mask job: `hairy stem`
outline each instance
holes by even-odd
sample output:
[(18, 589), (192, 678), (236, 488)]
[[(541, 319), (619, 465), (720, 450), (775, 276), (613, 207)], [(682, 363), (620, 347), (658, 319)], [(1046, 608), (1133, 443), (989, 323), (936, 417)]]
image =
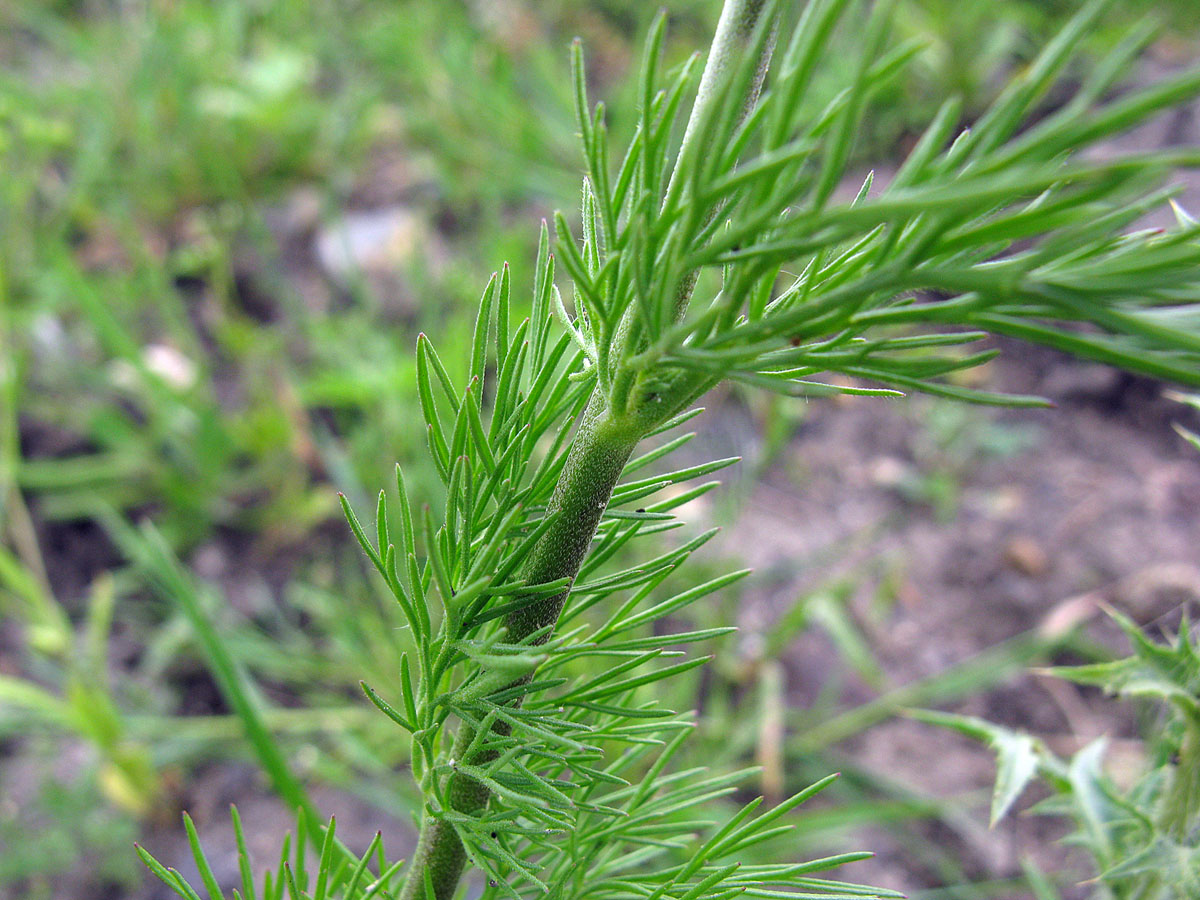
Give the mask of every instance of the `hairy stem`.
[(1161, 827), (1179, 843), (1187, 841), (1189, 833), (1193, 828), (1200, 806), (1200, 724), (1188, 717), (1185, 732), (1179, 751), (1179, 756), (1170, 786), (1164, 798), (1160, 821)]
[[(671, 179), (673, 187), (680, 170), (679, 162), (692, 153), (703, 152), (701, 148), (694, 147), (699, 124), (710, 108), (721, 100), (721, 86), (754, 37), (767, 0), (726, 0), (718, 24), (677, 157), (677, 162)], [(773, 34), (756, 65), (755, 74), (747, 96), (743, 99), (739, 120), (745, 117), (757, 101), (765, 77), (774, 43)]]
[[(557, 519), (533, 550), (522, 569), (521, 580), (535, 584), (576, 577), (620, 475), (642, 435), (642, 430), (610, 417), (605, 399), (598, 389), (591, 400), (571, 446), (564, 469), (546, 511)], [(436, 900), (448, 900), (453, 895), (466, 863), (466, 851), (454, 829), (436, 816), (426, 815), (401, 900), (424, 898), (426, 872), (430, 879)], [(522, 608), (505, 619), (509, 641), (520, 642), (557, 621), (568, 596), (569, 589)], [(454, 774), (448, 782), (446, 800), (456, 811), (470, 815), (481, 813), (489, 800), (489, 791), (483, 784), (461, 774)], [(461, 758), (475, 738), (475, 730), (465, 723), (459, 727), (451, 754), (452, 760)], [(487, 751), (482, 751), (466, 762), (478, 766), (491, 761)]]
[[(687, 155), (703, 151), (695, 147), (698, 125), (709, 108), (720, 101), (721, 84), (754, 37), (767, 0), (726, 0), (701, 79), (694, 105), (688, 121), (668, 190), (669, 196)], [(738, 119), (744, 119), (757, 101), (768, 69), (774, 46), (777, 22), (772, 25), (773, 31), (756, 63), (755, 73), (746, 97), (742, 98), (742, 106)], [(685, 314), (698, 278), (698, 272), (694, 271), (684, 277), (677, 287), (673, 307), (674, 320), (681, 320)], [(716, 215), (718, 209), (712, 208), (707, 218)]]
[[(597, 386), (575, 436), (563, 470), (546, 512), (558, 518), (542, 537), (523, 566), (522, 579), (533, 585), (577, 576), (617, 482), (636, 445), (653, 424), (666, 418), (667, 409), (624, 408), (614, 414), (607, 397)], [(427, 812), (399, 900), (425, 898), (427, 881), (436, 900), (449, 900), (455, 893), (467, 861), (466, 850), (452, 825)], [(710, 105), (718, 101), (721, 82), (754, 33), (767, 0), (726, 0), (679, 154), (689, 153), (696, 126)], [(506, 619), (509, 640), (519, 642), (556, 623), (569, 595), (569, 589), (518, 610)], [(445, 799), (455, 811), (471, 816), (483, 812), (491, 794), (481, 783), (456, 772), (449, 780)], [(458, 761), (475, 739), (475, 730), (464, 723), (457, 733), (450, 756)], [(771, 51), (768, 46), (743, 105), (743, 114), (756, 102)], [(681, 298), (676, 298), (676, 317), (682, 314), (695, 280), (680, 288)], [(467, 761), (475, 766), (488, 763), (487, 752)]]

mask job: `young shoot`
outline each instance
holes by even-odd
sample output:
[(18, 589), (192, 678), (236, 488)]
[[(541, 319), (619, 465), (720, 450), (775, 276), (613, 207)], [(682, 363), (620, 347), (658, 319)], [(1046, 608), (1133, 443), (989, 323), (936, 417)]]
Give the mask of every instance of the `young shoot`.
[[(664, 71), (665, 14), (650, 28), (640, 72), (637, 128), (625, 149), (611, 148), (603, 107), (589, 102), (580, 44), (570, 52), (585, 175), (577, 230), (563, 213), (541, 232), (530, 317), (513, 321), (512, 281), (506, 267), (484, 288), (462, 383), (423, 334), (417, 344), (419, 390), (430, 451), (446, 493), (443, 512), (413, 508), (400, 474), (397, 505), (380, 496), (373, 526), (345, 508), (354, 534), (407, 617), (412, 637), (397, 697), (365, 693), (412, 741), (412, 770), (423, 798), (420, 838), (398, 889), (402, 900), (448, 900), (459, 892), (468, 865), (481, 873), (484, 897), (701, 898), (895, 895), (816, 877), (860, 853), (798, 864), (737, 864), (749, 847), (787, 831), (786, 815), (829, 783), (826, 778), (768, 811), (752, 801), (722, 823), (708, 820), (708, 801), (728, 794), (746, 773), (673, 772), (669, 764), (693, 726), (691, 715), (662, 708), (653, 687), (704, 662), (685, 648), (721, 637), (728, 627), (670, 633), (680, 611), (739, 580), (742, 571), (697, 584), (678, 571), (711, 531), (624, 569), (609, 563), (635, 556), (642, 538), (676, 527), (675, 509), (714, 485), (708, 478), (730, 459), (646, 477), (639, 470), (666, 454), (633, 455), (643, 440), (683, 423), (699, 398), (722, 381), (734, 381), (797, 397), (850, 393), (894, 397), (913, 392), (1008, 406), (1043, 405), (1041, 398), (996, 394), (968, 385), (957, 375), (994, 357), (993, 335), (1019, 338), (1184, 385), (1200, 385), (1200, 227), (1186, 218), (1173, 230), (1137, 230), (1138, 221), (1173, 195), (1161, 185), (1177, 167), (1200, 164), (1200, 150), (1182, 149), (1100, 158), (1086, 148), (1200, 93), (1200, 70), (1107, 101), (1132, 49), (1122, 45), (1083, 82), (1074, 98), (1030, 124), (1109, 1), (1091, 1), (968, 129), (960, 129), (958, 103), (950, 97), (889, 183), (868, 180), (847, 200), (840, 191), (872, 93), (902, 74), (919, 47), (889, 42), (891, 1), (810, 0), (797, 11), (769, 0), (727, 0), (707, 59)], [(805, 105), (839, 26), (850, 17), (860, 38), (847, 81), (819, 115)], [(348, 873), (353, 865), (330, 850), (329, 865)], [(341, 895), (367, 896), (367, 878)]]

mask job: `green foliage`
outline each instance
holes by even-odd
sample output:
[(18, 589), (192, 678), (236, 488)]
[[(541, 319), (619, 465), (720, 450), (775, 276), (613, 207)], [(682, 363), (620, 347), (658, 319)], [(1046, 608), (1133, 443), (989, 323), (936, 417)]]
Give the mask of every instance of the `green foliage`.
[(303, 788), (291, 773), (277, 744), (263, 720), (262, 703), (243, 669), (233, 657), (206, 613), (203, 595), (172, 555), (162, 536), (147, 522), (140, 536), (122, 520), (109, 511), (101, 514), (109, 521), (111, 532), (125, 553), (167, 599), (177, 605), (197, 637), (220, 691), (241, 722), (247, 739), (278, 794), (290, 805), (309, 811), (310, 817), (315, 811)]
[[(21, 897), (27, 900), (49, 900), (62, 894), (56, 892), (51, 876), (58, 871), (83, 864), (98, 880), (117, 890), (135, 890), (144, 870), (128, 849), (136, 837), (136, 823), (130, 819), (114, 819), (108, 805), (111, 800), (96, 771), (84, 770), (68, 781), (52, 777), (25, 787), (38, 792), (26, 802), (10, 803), (0, 810), (0, 843), (5, 852), (0, 855), (0, 891), (6, 896)], [(62, 752), (61, 738), (42, 738), (46, 743), (39, 750), (52, 757)]]
[[(320, 900), (337, 897), (358, 900), (391, 896), (395, 880), (404, 860), (388, 863), (381, 833), (377, 833), (360, 858), (349, 856), (341, 850), (336, 838), (336, 820), (331, 819), (327, 827), (315, 830), (323, 836), (317, 844), (316, 871), (310, 871), (309, 846), (305, 837), (314, 830), (302, 811), (298, 814), (294, 841), (290, 832), (282, 838), (278, 867), (263, 872), (260, 881), (256, 883), (242, 823), (236, 808), (231, 808), (231, 814), (236, 843), (240, 884), (231, 892), (235, 900)], [(201, 844), (191, 818), (184, 813), (184, 823), (195, 863), (203, 885), (203, 893), (194, 890), (176, 869), (165, 867), (143, 848), (135, 845), (136, 852), (149, 869), (177, 894), (187, 900), (221, 900), (224, 896)]]
[[(897, 36), (921, 41), (924, 48), (914, 61), (909, 77), (884, 89), (876, 114), (866, 123), (868, 147), (877, 157), (920, 130), (936, 110), (937, 98), (953, 94), (961, 99), (966, 120), (975, 120), (1003, 88), (1008, 74), (1019, 71), (1035, 60), (1038, 49), (1055, 36), (1077, 11), (1080, 5), (1070, 0), (1022, 0), (999, 4), (956, 3), (951, 0), (900, 0), (895, 11)], [(1077, 43), (1075, 57), (1067, 74), (1068, 81), (1083, 77), (1088, 69), (1119, 44), (1142, 32), (1175, 37), (1195, 33), (1194, 17), (1186, 0), (1118, 0)], [(1046, 108), (1056, 105), (1055, 97), (1047, 97)]]
[[(486, 874), (485, 896), (605, 896), (693, 899), (738, 896), (887, 896), (891, 893), (811, 877), (860, 855), (846, 854), (807, 863), (739, 864), (733, 860), (788, 831), (782, 817), (830, 782), (825, 778), (761, 815), (754, 800), (722, 823), (710, 820), (702, 804), (728, 794), (744, 775), (669, 768), (691, 726), (689, 716), (664, 707), (656, 687), (703, 664), (690, 650), (725, 635), (727, 627), (679, 628), (679, 613), (740, 579), (739, 571), (696, 584), (676, 572), (713, 535), (702, 532), (660, 553), (647, 538), (680, 528), (673, 511), (714, 485), (702, 480), (735, 460), (672, 468), (665, 460), (687, 434), (634, 457), (638, 445), (687, 421), (697, 397), (726, 380), (790, 396), (931, 394), (958, 400), (1014, 406), (1042, 404), (1038, 398), (991, 394), (963, 383), (959, 374), (994, 357), (988, 336), (1006, 334), (1183, 384), (1200, 385), (1200, 228), (1186, 220), (1170, 232), (1129, 230), (1171, 194), (1158, 186), (1177, 165), (1200, 165), (1200, 152), (1178, 151), (1099, 159), (1082, 150), (1200, 92), (1200, 72), (1183, 74), (1137, 94), (1102, 102), (1148, 36), (1139, 31), (1109, 53), (1064, 106), (1022, 132), (1107, 4), (1090, 3), (967, 131), (957, 134), (959, 106), (948, 100), (894, 178), (880, 190), (869, 176), (852, 200), (839, 195), (871, 97), (901, 76), (919, 47), (887, 40), (893, 3), (874, 3), (859, 33), (846, 80), (817, 116), (803, 109), (840, 22), (864, 6), (847, 0), (812, 0), (792, 28), (776, 4), (728, 0), (704, 70), (696, 57), (673, 69), (664, 64), (665, 15), (649, 31), (638, 88), (638, 121), (624, 153), (611, 153), (605, 111), (588, 102), (582, 50), (574, 45), (572, 86), (586, 170), (577, 224), (560, 214), (542, 231), (526, 318), (506, 266), (485, 287), (469, 340), (445, 360), (423, 334), (416, 344), (415, 379), (430, 461), (428, 481), (398, 473), (395, 497), (380, 491), (373, 522), (362, 523), (342, 497), (350, 528), (403, 616), (407, 646), (389, 691), (363, 684), (368, 700), (411, 738), (411, 766), (422, 800), (422, 836), (399, 892), (402, 898), (455, 896), (467, 861)], [(139, 561), (174, 592), (278, 787), (288, 775), (231, 659), (166, 552)], [(302, 849), (269, 886), (276, 896), (365, 896), (352, 856), (337, 845), (329, 826), (312, 888), (304, 883)], [(214, 100), (224, 116), (271, 118), (304, 74), (284, 57), (266, 57), (239, 88)], [(996, 813), (1002, 813), (1031, 772), (1031, 745), (1013, 738)], [(183, 897), (197, 896), (182, 880), (143, 854), (148, 865)], [(207, 894), (220, 894), (188, 825)], [(398, 868), (378, 860), (377, 880)], [(571, 281), (569, 303), (555, 278)]]
[[(770, 86), (743, 125), (737, 101), (761, 76), (756, 52), (743, 53), (712, 101), (699, 103), (673, 170), (671, 164), (679, 101), (695, 78), (695, 66), (686, 66), (659, 95), (653, 92), (658, 36), (648, 49), (641, 124), (616, 176), (610, 175), (604, 117), (587, 110), (578, 73), (579, 114), (589, 171), (584, 193), (584, 247), (577, 248), (564, 218), (559, 218), (559, 256), (574, 281), (579, 317), (571, 328), (600, 387), (618, 413), (646, 415), (647, 397), (665, 416), (724, 377), (791, 394), (917, 390), (963, 399), (1010, 404), (1037, 403), (1036, 398), (996, 397), (945, 381), (945, 376), (988, 360), (995, 351), (953, 353), (992, 332), (1017, 336), (1190, 384), (1198, 379), (1195, 310), (1186, 300), (1194, 286), (1195, 230), (1189, 225), (1169, 234), (1121, 231), (1168, 196), (1145, 190), (1172, 165), (1198, 162), (1188, 151), (1081, 163), (1063, 154), (1127, 127), (1154, 109), (1196, 94), (1200, 79), (1194, 72), (1093, 111), (1137, 45), (1120, 47), (1062, 110), (1017, 137), (1018, 127), (1070, 59), (1072, 47), (1101, 9), (1091, 4), (971, 130), (945, 148), (956, 121), (955, 106), (949, 102), (891, 184), (872, 198), (870, 178), (853, 202), (830, 202), (843, 170), (869, 93), (900, 71), (914, 49), (904, 45), (882, 56), (887, 6), (877, 9), (861, 45), (857, 78), (815, 121), (796, 121), (794, 98), (804, 95), (821, 54), (821, 40), (847, 4), (813, 4), (777, 66)], [(688, 304), (690, 287), (705, 270), (721, 275), (709, 302)], [(840, 388), (813, 380), (827, 371), (887, 385), (883, 388)], [(785, 265), (803, 273), (775, 291)], [(772, 31), (761, 28), (750, 40), (765, 49)], [(1101, 334), (1080, 333), (1069, 325), (1089, 321)], [(933, 333), (888, 330), (913, 325), (933, 327)]]
[[(339, 513), (323, 472), (348, 490), (398, 452), (416, 456), (422, 444), (406, 442), (408, 416), (417, 412), (407, 340), (378, 331), (379, 298), (357, 295), (347, 309), (311, 305), (284, 276), (290, 261), (269, 227), (280, 219), (278, 204), (304, 190), (316, 216), (326, 204), (342, 206), (352, 176), (367, 168), (368, 152), (396, 139), (385, 123), (404, 116), (392, 109), (399, 87), (380, 88), (379, 68), (359, 72), (354, 66), (372, 23), (343, 28), (339, 2), (258, 5), (227, 0), (70, 10), (22, 0), (0, 11), (5, 71), (0, 78), (0, 162), (7, 176), (0, 191), (1, 331), (15, 382), (11, 398), (25, 419), (70, 437), (60, 452), (36, 453), (16, 472), (22, 489), (38, 496), (41, 516), (55, 520), (86, 518), (96, 497), (123, 511), (157, 506), (156, 521), (176, 550), (194, 548), (223, 526), (259, 536), (276, 545), (299, 542)], [(387, 68), (435, 73), (425, 58), (389, 57)], [(454, 272), (469, 282), (479, 275), (463, 252)], [(432, 302), (424, 310), (451, 330), (459, 325)], [(414, 272), (414, 288), (439, 293)]]
[[(1197, 449), (1200, 450), (1200, 436), (1180, 424), (1176, 423), (1174, 427), (1180, 435)], [(1200, 410), (1200, 394), (1174, 394), (1173, 398), (1193, 408)]]
[[(0, 608), (6, 619), (27, 628), (35, 661), (54, 673), (55, 681), (50, 687), (33, 678), (0, 673), (0, 710), (12, 710), (17, 715), (0, 717), (0, 730), (18, 730), (22, 718), (84, 739), (94, 745), (101, 759), (97, 780), (107, 800), (128, 811), (144, 816), (159, 800), (163, 789), (147, 746), (131, 737), (109, 674), (109, 639), (116, 593), (112, 577), (100, 577), (92, 586), (81, 631), (78, 635), (49, 586), (40, 556), (23, 561), (0, 545)], [(25, 521), (18, 494), (9, 493), (10, 511), (16, 521)], [(36, 543), (18, 541), (27, 549)]]
[[(1072, 839), (1090, 852), (1105, 898), (1162, 898), (1166, 900), (1191, 896), (1200, 888), (1200, 652), (1185, 609), (1177, 633), (1161, 645), (1145, 635), (1134, 622), (1114, 609), (1108, 611), (1132, 644), (1134, 655), (1113, 661), (1049, 669), (1047, 673), (1121, 697), (1155, 704), (1158, 714), (1151, 739), (1146, 742), (1146, 766), (1132, 785), (1122, 790), (1102, 769), (1105, 740), (1094, 741), (1069, 760), (1060, 759), (1035, 737), (971, 717), (925, 712), (915, 714), (922, 720), (953, 729), (987, 743), (997, 756), (997, 773), (991, 812), (992, 825), (1005, 816), (1030, 782), (1040, 775), (1055, 793), (1039, 804), (1036, 811), (1073, 818), (1079, 829)], [(1199, 409), (1195, 395), (1174, 395), (1180, 401)], [(1196, 436), (1176, 424), (1182, 436), (1200, 449)], [(1043, 889), (1045, 896), (1056, 896), (1048, 882)]]
[[(403, 608), (416, 644), (415, 660), (401, 662), (401, 697), (392, 701), (363, 686), (372, 702), (413, 737), (413, 768), (427, 802), (426, 814), (450, 825), (495, 890), (509, 895), (526, 886), (568, 897), (604, 884), (615, 895), (634, 889), (628, 878), (660, 887), (666, 896), (717, 896), (735, 887), (766, 885), (819, 888), (809, 875), (822, 867), (744, 867), (735, 874), (716, 864), (724, 857), (776, 832), (765, 829), (782, 811), (746, 821), (750, 808), (705, 843), (692, 845), (688, 835), (707, 826), (695, 805), (728, 793), (748, 772), (702, 777), (695, 771), (649, 780), (644, 773), (662, 772), (692, 725), (655, 702), (652, 685), (700, 665), (704, 657), (657, 666), (683, 654), (677, 648), (720, 637), (729, 627), (672, 633), (666, 620), (746, 574), (738, 571), (683, 590), (669, 588), (676, 569), (715, 533), (706, 532), (663, 555), (630, 567), (602, 566), (642, 538), (678, 527), (669, 512), (715, 486), (710, 480), (651, 504), (644, 498), (666, 487), (706, 477), (734, 459), (618, 482), (561, 616), (562, 632), (549, 641), (544, 627), (514, 643), (502, 622), (564, 589), (566, 579), (531, 585), (514, 576), (556, 519), (545, 513), (569, 452), (563, 420), (581, 416), (590, 385), (564, 376), (580, 366), (581, 350), (565, 335), (553, 346), (528, 337), (528, 320), (513, 328), (507, 270), (488, 284), (476, 329), (470, 385), (459, 394), (428, 339), (418, 341), (418, 373), (431, 450), (448, 490), (445, 523), (435, 528), (427, 508), (419, 519), (398, 477), (399, 513), (392, 512), (381, 491), (372, 538), (346, 506), (354, 533)], [(484, 784), (494, 796), (486, 814), (473, 816), (455, 810), (451, 786), (456, 775)], [(487, 336), (496, 335), (498, 365), (491, 426), (483, 425), (475, 393), (482, 382)], [(538, 268), (535, 318), (553, 290), (545, 240)], [(472, 727), (474, 738), (456, 751), (447, 747), (446, 727), (452, 715)], [(687, 434), (627, 463), (625, 474), (637, 473), (691, 437)], [(430, 555), (422, 564), (415, 552), (420, 527)], [(658, 869), (649, 868), (660, 854), (671, 862)]]
[(1134, 655), (1115, 661), (1050, 669), (1049, 673), (1083, 685), (1093, 686), (1119, 697), (1153, 703), (1159, 716), (1147, 741), (1145, 766), (1130, 785), (1119, 786), (1102, 769), (1106, 741), (1096, 740), (1067, 760), (1059, 758), (1036, 737), (970, 717), (924, 712), (917, 717), (985, 741), (997, 755), (997, 777), (992, 806), (992, 823), (1006, 815), (1028, 784), (1039, 776), (1053, 792), (1035, 808), (1037, 812), (1073, 818), (1078, 829), (1069, 840), (1087, 849), (1099, 880), (1098, 898), (1161, 898), (1165, 900), (1194, 896), (1200, 885), (1200, 789), (1200, 653), (1191, 622), (1184, 616), (1177, 632), (1162, 644), (1146, 636), (1132, 621), (1116, 611), (1109, 611), (1132, 645)]

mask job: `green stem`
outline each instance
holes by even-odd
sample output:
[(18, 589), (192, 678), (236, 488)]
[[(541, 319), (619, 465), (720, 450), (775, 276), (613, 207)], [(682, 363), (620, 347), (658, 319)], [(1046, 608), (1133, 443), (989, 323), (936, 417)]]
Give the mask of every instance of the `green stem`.
[[(599, 387), (591, 397), (546, 513), (557, 519), (538, 543), (522, 568), (522, 579), (533, 585), (565, 578), (574, 579), (578, 574), (618, 480), (636, 445), (653, 425), (664, 420), (684, 395), (693, 396), (695, 389), (677, 387), (681, 397), (669, 396), (657, 387), (640, 384), (631, 401), (610, 406), (610, 400)], [(680, 158), (691, 152), (697, 123), (713, 103), (719, 102), (722, 83), (754, 33), (767, 0), (726, 0), (681, 147)], [(424, 900), (428, 881), (434, 900), (449, 900), (455, 893), (467, 861), (465, 848), (452, 826), (442, 818), (425, 813), (419, 838), (399, 900)], [(505, 620), (509, 640), (519, 642), (557, 622), (569, 594), (569, 589), (520, 609)], [(491, 792), (477, 781), (456, 772), (448, 781), (445, 800), (455, 811), (468, 815), (482, 814)], [(456, 735), (450, 760), (459, 760), (474, 741), (476, 731), (464, 723)], [(771, 51), (768, 45), (743, 106), (743, 114), (756, 102)], [(675, 312), (678, 319), (694, 285), (694, 279), (681, 286)], [(492, 758), (485, 751), (466, 761), (473, 765), (484, 765)]]
[[(717, 27), (681, 144), (668, 190), (668, 196), (676, 186), (676, 180), (686, 157), (694, 153), (704, 153), (704, 148), (696, 147), (697, 129), (711, 107), (720, 102), (723, 83), (754, 37), (766, 0), (726, 0)], [(743, 102), (739, 120), (745, 117), (757, 101), (769, 64), (774, 44), (773, 34), (758, 62), (749, 91)]]
[(1170, 786), (1166, 793), (1160, 818), (1161, 826), (1172, 838), (1181, 843), (1185, 842), (1194, 828), (1200, 806), (1200, 722), (1188, 711), (1185, 722), (1185, 732), (1179, 751), (1179, 757)]
[[(644, 432), (610, 416), (603, 396), (598, 389), (593, 395), (572, 444), (564, 469), (547, 508), (547, 516), (555, 516), (554, 522), (522, 567), (521, 579), (528, 583), (540, 584), (577, 575), (620, 475)], [(467, 860), (465, 848), (451, 825), (428, 813), (424, 818), (418, 843), (400, 898), (406, 900), (424, 898), (426, 874), (430, 880), (436, 900), (448, 900), (453, 896)], [(517, 643), (556, 623), (569, 594), (569, 589), (523, 608), (506, 619), (509, 640)], [(489, 800), (489, 789), (461, 773), (452, 775), (447, 785), (446, 800), (454, 810), (471, 816), (481, 813)], [(458, 730), (450, 760), (461, 759), (475, 738), (475, 730), (464, 723)], [(466, 761), (475, 767), (491, 761), (491, 751), (482, 751)]]
[[(696, 146), (698, 126), (713, 105), (720, 102), (722, 84), (754, 37), (766, 0), (726, 0), (700, 82), (695, 102), (686, 127), (666, 196), (671, 196), (680, 172), (686, 170), (684, 163), (687, 156), (696, 153), (703, 153), (704, 149)], [(741, 122), (758, 100), (774, 48), (775, 36), (773, 32), (757, 62), (755, 72), (738, 117)], [(698, 271), (691, 271), (677, 285), (673, 308), (674, 321), (680, 321), (685, 314), (698, 278)], [(719, 211), (714, 207), (705, 215), (706, 223)]]

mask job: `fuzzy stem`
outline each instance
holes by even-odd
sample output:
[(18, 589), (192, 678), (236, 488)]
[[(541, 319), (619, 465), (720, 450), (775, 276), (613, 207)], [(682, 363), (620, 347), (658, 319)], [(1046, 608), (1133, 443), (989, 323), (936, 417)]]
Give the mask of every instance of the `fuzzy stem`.
[[(681, 168), (680, 163), (686, 156), (702, 150), (693, 147), (700, 122), (714, 104), (720, 102), (720, 90), (723, 82), (747, 48), (756, 31), (767, 0), (726, 0), (717, 27), (677, 157), (668, 192), (674, 187)], [(748, 94), (743, 100), (739, 120), (745, 117), (757, 101), (772, 54), (774, 35), (766, 44), (764, 55), (757, 61), (755, 75)]]
[[(530, 554), (520, 573), (523, 582), (541, 584), (565, 577), (573, 579), (578, 574), (603, 513), (622, 472), (644, 430), (610, 417), (602, 393), (595, 391), (573, 441), (564, 469), (545, 513), (557, 519)], [(453, 828), (437, 817), (425, 815), (411, 867), (399, 900), (417, 900), (424, 897), (427, 871), (437, 900), (450, 900), (467, 861), (465, 849)], [(566, 590), (514, 612), (505, 621), (510, 642), (518, 643), (557, 621), (570, 591)], [(477, 781), (457, 773), (449, 779), (446, 798), (452, 809), (473, 816), (483, 811), (489, 799), (489, 790)], [(475, 730), (465, 723), (459, 726), (450, 759), (460, 759), (475, 738)], [(488, 763), (491, 751), (481, 751), (467, 761), (476, 766)]]
[[(533, 585), (565, 578), (575, 579), (586, 556), (603, 513), (624, 468), (637, 444), (653, 425), (665, 418), (665, 404), (649, 410), (636, 401), (632, 408), (623, 405), (615, 415), (610, 411), (609, 400), (598, 386), (590, 401), (547, 509), (547, 515), (558, 514), (557, 520), (540, 540), (522, 568), (522, 579)], [(424, 817), (417, 846), (399, 900), (420, 900), (425, 897), (427, 880), (435, 900), (452, 900), (467, 861), (465, 848), (452, 826), (428, 812)], [(717, 97), (721, 81), (754, 32), (766, 0), (726, 0), (685, 133), (681, 155), (686, 151), (698, 121)], [(509, 640), (517, 643), (558, 621), (570, 589), (520, 609), (505, 620)], [(489, 789), (474, 780), (456, 773), (448, 780), (446, 800), (455, 811), (469, 815), (482, 813), (489, 799)], [(460, 759), (475, 739), (475, 730), (464, 723), (457, 732), (450, 759)], [(765, 57), (743, 105), (747, 111), (757, 99), (766, 65)], [(490, 760), (486, 752), (468, 761), (477, 766)], [(683, 305), (692, 290), (687, 285)]]
[[(698, 126), (710, 107), (719, 102), (722, 83), (752, 41), (767, 0), (726, 0), (681, 144), (667, 193), (669, 198), (675, 186), (687, 156), (703, 151), (695, 146)], [(763, 48), (763, 52), (758, 60), (748, 94), (743, 99), (738, 121), (743, 120), (758, 100), (774, 48), (775, 36), (774, 30)], [(674, 321), (680, 321), (685, 314), (698, 277), (698, 272), (694, 271), (685, 275), (677, 287), (673, 305)], [(714, 207), (705, 218), (709, 219), (718, 212)], [(771, 27), (778, 28), (777, 20)]]
[(1195, 824), (1200, 805), (1200, 724), (1191, 713), (1186, 713), (1185, 732), (1179, 750), (1179, 758), (1168, 789), (1163, 799), (1163, 806), (1160, 818), (1160, 825), (1172, 838), (1181, 843), (1186, 841)]

